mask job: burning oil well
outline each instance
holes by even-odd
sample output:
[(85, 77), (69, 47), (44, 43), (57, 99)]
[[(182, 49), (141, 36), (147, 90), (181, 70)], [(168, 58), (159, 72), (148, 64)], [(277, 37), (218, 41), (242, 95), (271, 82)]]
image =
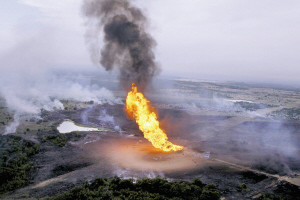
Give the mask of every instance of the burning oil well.
[[(125, 110), (130, 118), (136, 121), (140, 130), (144, 133), (144, 137), (148, 139), (155, 148), (159, 148), (165, 151), (174, 151), (181, 150), (183, 147), (173, 144), (167, 140), (167, 136), (159, 126), (157, 119), (157, 115), (148, 100), (139, 92), (137, 92), (137, 87), (142, 93), (153, 78), (159, 72), (159, 68), (155, 60), (153, 49), (156, 43), (154, 39), (146, 31), (147, 19), (139, 9), (131, 5), (129, 1), (119, 0), (111, 0), (95, 1), (86, 1), (83, 7), (84, 12), (88, 18), (88, 23), (87, 42), (90, 48), (93, 60), (100, 63), (107, 71), (111, 71), (115, 67), (119, 67), (119, 79), (122, 86), (128, 93), (126, 100), (126, 106)], [(98, 49), (95, 37), (97, 38), (99, 33), (103, 29), (104, 35), (104, 46), (99, 57)], [(132, 86), (131, 91), (129, 92), (131, 84)], [(99, 27), (94, 27), (95, 23)]]
[[(105, 153), (106, 159), (124, 169), (168, 174), (169, 177), (176, 177), (175, 172), (180, 178), (187, 177), (186, 173), (198, 177), (203, 170), (208, 174), (212, 174), (210, 181), (220, 173), (231, 174), (233, 182), (239, 182), (238, 178), (242, 171), (248, 171), (253, 180), (263, 175), (263, 180), (271, 180), (274, 176), (265, 174), (259, 175), (258, 171), (251, 169), (250, 165), (256, 166), (258, 154), (256, 145), (265, 145), (252, 138), (249, 132), (249, 139), (242, 141), (244, 145), (240, 145), (241, 136), (235, 136), (236, 132), (230, 133), (233, 127), (230, 123), (244, 125), (243, 117), (236, 119), (229, 115), (221, 120), (224, 124), (219, 128), (213, 124), (199, 121), (202, 126), (199, 130), (199, 124), (194, 125), (196, 119), (189, 120), (186, 116), (187, 125), (183, 125), (185, 130), (179, 128), (179, 136), (187, 140), (175, 139), (174, 143), (183, 145), (176, 145), (170, 142), (158, 119), (158, 115), (148, 99), (144, 97), (144, 91), (155, 75), (159, 73), (160, 69), (155, 59), (153, 49), (156, 45), (155, 40), (146, 32), (148, 23), (146, 17), (141, 10), (135, 7), (128, 0), (91, 0), (85, 2), (83, 9), (87, 19), (87, 28), (86, 39), (93, 61), (105, 68), (106, 71), (111, 71), (116, 68), (119, 72), (119, 83), (127, 93), (126, 102), (124, 109), (127, 117), (135, 121), (147, 140), (151, 142), (155, 149), (144, 139), (132, 138), (108, 140), (106, 144), (100, 147), (95, 143), (89, 147)], [(216, 108), (223, 108), (220, 101), (212, 100)], [(99, 37), (103, 34), (103, 49), (99, 48)], [(216, 160), (207, 160), (210, 156), (210, 151), (214, 152)], [(175, 128), (177, 124), (171, 124), (171, 132), (178, 132)], [(226, 108), (233, 105), (227, 103)], [(244, 152), (244, 156), (240, 155), (240, 151)], [(225, 190), (227, 186), (220, 184)], [(229, 168), (235, 168), (232, 172)], [(241, 107), (242, 112), (246, 111)], [(198, 127), (194, 129), (190, 126)]]
[[(143, 93), (155, 75), (159, 73), (160, 69), (155, 59), (153, 49), (156, 45), (155, 41), (147, 31), (148, 22), (146, 17), (140, 9), (134, 6), (130, 1), (124, 0), (86, 0), (83, 5), (83, 12), (87, 19), (86, 23), (87, 29), (86, 36), (86, 40), (92, 59), (96, 64), (100, 64), (107, 71), (111, 71), (117, 69), (119, 73), (119, 82), (121, 86), (127, 93), (126, 104), (124, 108), (127, 117), (135, 121), (138, 125), (139, 130), (143, 132), (145, 138), (152, 143), (154, 147), (167, 151), (175, 151), (182, 150), (184, 146), (175, 145), (168, 141), (168, 137), (161, 128), (159, 123), (157, 114), (149, 101), (144, 97)], [(215, 127), (208, 127), (206, 131), (202, 135), (210, 134), (209, 138), (215, 137), (211, 141), (217, 141), (217, 151), (224, 146), (224, 149), (230, 149), (231, 144), (228, 138), (233, 137), (234, 133), (229, 133), (224, 130), (224, 136), (219, 135), (218, 131), (214, 131)], [(214, 101), (216, 108), (220, 107), (220, 101)], [(103, 38), (103, 44), (101, 49), (99, 40)], [(226, 107), (231, 107), (231, 104), (227, 102)], [(240, 108), (241, 112), (246, 111), (242, 108)], [(256, 143), (251, 141), (250, 146)], [(256, 159), (254, 155), (250, 160)], [(225, 150), (220, 150), (221, 155)], [(188, 139), (193, 140), (193, 136)], [(154, 130), (151, 126), (155, 126)], [(237, 122), (241, 121), (238, 118)], [(227, 142), (229, 144), (222, 144)]]
[[(201, 178), (204, 184), (215, 183), (224, 197), (240, 199), (246, 196), (255, 198), (266, 191), (274, 191), (279, 188), (288, 188), (290, 183), (300, 184), (299, 180), (296, 176), (299, 170), (299, 145), (295, 144), (298, 139), (299, 127), (291, 128), (265, 117), (254, 109), (262, 109), (252, 95), (248, 101), (240, 100), (231, 100), (240, 96), (247, 97), (246, 92), (251, 91), (251, 87), (238, 90), (236, 86), (227, 84), (176, 80), (173, 86), (160, 93), (148, 92), (149, 84), (158, 84), (152, 80), (161, 70), (155, 59), (154, 53), (155, 41), (147, 31), (148, 22), (146, 16), (128, 0), (85, 0), (83, 6), (83, 11), (86, 17), (86, 42), (90, 51), (92, 60), (108, 71), (116, 70), (119, 74), (118, 80), (119, 88), (126, 92), (125, 105), (113, 95), (122, 93), (118, 91), (114, 93), (103, 89), (93, 87), (87, 89), (76, 84), (63, 86), (69, 91), (63, 90), (53, 99), (49, 97), (50, 108), (59, 103), (59, 108), (44, 111), (41, 120), (29, 122), (23, 127), (24, 117), (21, 124), (23, 133), (16, 133), (41, 143), (41, 152), (33, 158), (37, 163), (38, 170), (33, 174), (35, 186), (31, 188), (31, 192), (39, 191), (39, 194), (52, 196), (55, 190), (61, 192), (61, 184), (66, 188), (74, 186), (85, 180), (94, 180), (96, 176), (110, 178), (116, 176), (123, 178), (152, 177), (161, 176), (172, 179), (192, 181), (193, 178)], [(70, 133), (58, 132), (57, 126), (66, 119), (72, 120), (73, 125), (97, 127), (98, 131), (92, 132), (75, 130)], [(242, 183), (247, 183), (246, 191), (250, 190), (249, 194), (239, 193), (239, 186), (246, 186)], [(103, 99), (99, 100), (100, 93), (107, 93)], [(76, 92), (81, 98), (71, 99)], [(97, 84), (104, 86), (99, 77)], [(221, 97), (216, 97), (214, 92), (218, 93)], [(108, 80), (105, 87), (112, 83)], [(273, 109), (277, 106), (267, 105)], [(50, 87), (57, 89), (56, 84)], [(36, 97), (32, 98), (35, 104)], [(291, 173), (295, 174), (292, 178)]]
[(157, 119), (157, 115), (154, 110), (151, 106), (150, 102), (144, 97), (142, 93), (137, 92), (137, 87), (132, 83), (132, 90), (128, 94), (126, 100), (126, 108), (125, 110), (130, 118), (136, 121), (139, 126), (139, 129), (144, 133), (144, 137), (150, 141), (155, 148), (158, 148), (164, 151), (176, 151), (184, 149), (182, 146), (172, 144), (172, 143), (167, 140), (168, 138), (164, 131), (159, 127), (159, 123)]

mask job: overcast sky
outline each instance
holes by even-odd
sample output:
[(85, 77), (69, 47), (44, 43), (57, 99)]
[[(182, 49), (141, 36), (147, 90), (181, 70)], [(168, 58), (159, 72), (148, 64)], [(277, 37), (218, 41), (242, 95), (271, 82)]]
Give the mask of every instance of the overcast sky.
[[(213, 79), (246, 81), (250, 80), (280, 82), (300, 82), (300, 1), (296, 0), (285, 1), (281, 0), (137, 0), (132, 2), (145, 12), (150, 22), (149, 32), (156, 40), (158, 45), (155, 50), (156, 58), (162, 68), (162, 75), (180, 75), (203, 79)], [(0, 13), (0, 58), (2, 70), (15, 68), (16, 73), (21, 67), (28, 67), (32, 70), (48, 69), (55, 67), (92, 69), (96, 68), (91, 61), (84, 40), (85, 26), (81, 10), (82, 0), (1, 0)]]

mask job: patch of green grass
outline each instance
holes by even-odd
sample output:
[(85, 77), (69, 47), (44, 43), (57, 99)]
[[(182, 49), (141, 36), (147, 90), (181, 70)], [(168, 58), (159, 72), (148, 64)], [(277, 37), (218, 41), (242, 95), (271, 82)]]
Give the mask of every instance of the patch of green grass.
[(62, 134), (57, 134), (47, 135), (43, 137), (42, 138), (41, 143), (47, 142), (52, 145), (56, 145), (60, 147), (66, 146), (64, 145), (70, 140), (77, 141), (81, 136), (81, 135), (78, 131), (74, 131), (76, 132), (73, 132), (61, 135)]
[(65, 146), (66, 142), (67, 144), (68, 138), (65, 136), (57, 135), (53, 134), (55, 135), (49, 135), (45, 136), (42, 138), (42, 142), (50, 141), (49, 142), (49, 144), (59, 145), (57, 146), (61, 147)]
[(237, 190), (241, 192), (242, 191), (246, 191), (250, 190), (248, 189), (246, 184), (244, 183), (242, 183), (236, 187), (239, 189)]

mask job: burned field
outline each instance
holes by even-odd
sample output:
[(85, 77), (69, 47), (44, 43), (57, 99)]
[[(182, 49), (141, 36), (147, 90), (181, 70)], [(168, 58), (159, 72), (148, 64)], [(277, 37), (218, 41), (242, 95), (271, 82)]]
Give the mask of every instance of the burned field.
[[(136, 123), (128, 118), (125, 113), (123, 104), (95, 104), (91, 102), (81, 102), (63, 101), (69, 109), (41, 112), (42, 120), (33, 118), (29, 116), (23, 116), (20, 125), (15, 133), (3, 137), (19, 137), (18, 141), (27, 141), (40, 146), (28, 159), (33, 165), (29, 170), (27, 186), (1, 196), (4, 198), (41, 198), (55, 196), (83, 184), (85, 180), (92, 182), (97, 178), (108, 178), (119, 177), (124, 179), (144, 177), (153, 178), (157, 176), (165, 177), (169, 180), (180, 180), (191, 181), (196, 178), (201, 179), (204, 184), (215, 184), (222, 197), (226, 199), (259, 199), (267, 192), (293, 199), (298, 198), (300, 180), (297, 175), (300, 171), (299, 156), (300, 122), (296, 120), (275, 120), (259, 113), (265, 113), (270, 107), (249, 112), (233, 103), (225, 101), (225, 105), (209, 97), (199, 99), (191, 94), (197, 94), (195, 90), (183, 89), (178, 87), (182, 93), (188, 93), (185, 98), (175, 94), (172, 100), (169, 94), (167, 98), (162, 94), (148, 95), (158, 111), (161, 128), (167, 133), (171, 142), (184, 146), (183, 150), (176, 152), (164, 152), (155, 148), (143, 136)], [(72, 120), (76, 125), (94, 127), (99, 131), (75, 131), (63, 134), (58, 132), (57, 127), (66, 120)], [(195, 82), (185, 82), (183, 86), (194, 87)], [(164, 93), (168, 91), (174, 93), (175, 86), (171, 89), (162, 89)], [(239, 95), (248, 95), (240, 91)], [(219, 90), (219, 95), (226, 92)], [(194, 105), (189, 103), (194, 98)], [(121, 94), (115, 90), (116, 95)], [(181, 81), (174, 84), (182, 84)], [(209, 87), (205, 88), (210, 91)]]

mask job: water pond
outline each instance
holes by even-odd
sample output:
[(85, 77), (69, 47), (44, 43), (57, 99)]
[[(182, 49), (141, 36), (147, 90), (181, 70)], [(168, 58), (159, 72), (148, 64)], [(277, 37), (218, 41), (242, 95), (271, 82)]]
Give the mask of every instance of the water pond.
[(75, 131), (101, 131), (100, 129), (96, 128), (88, 127), (84, 127), (76, 125), (73, 121), (68, 121), (70, 120), (66, 121), (65, 121), (58, 126), (57, 129), (60, 133), (67, 133)]

